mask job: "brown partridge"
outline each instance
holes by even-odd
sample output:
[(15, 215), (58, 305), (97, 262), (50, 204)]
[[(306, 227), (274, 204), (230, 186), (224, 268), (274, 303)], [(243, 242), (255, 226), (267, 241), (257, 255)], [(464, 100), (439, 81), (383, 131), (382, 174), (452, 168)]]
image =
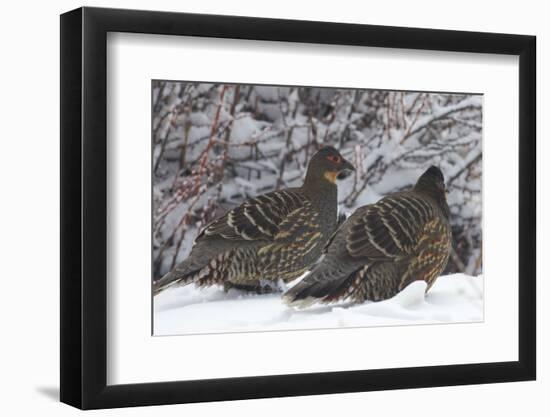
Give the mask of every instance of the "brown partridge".
[(327, 245), (324, 258), (304, 279), (285, 293), (283, 297), (286, 304), (304, 307), (316, 302), (325, 303), (343, 299), (359, 303), (366, 300), (379, 301), (392, 297), (416, 279), (426, 281), (428, 290), (445, 268), (451, 251), (452, 235), (449, 219), (450, 213), (446, 200), (444, 179), (440, 170), (433, 166), (423, 173), (411, 190), (388, 195), (374, 204), (360, 207), (340, 226)]
[(194, 283), (199, 286), (219, 284), (259, 292), (272, 291), (279, 278), (286, 282), (296, 278), (305, 272), (318, 260), (323, 248), (337, 227), (337, 192), (336, 179), (344, 170), (354, 170), (353, 166), (334, 148), (326, 147), (319, 150), (310, 160), (304, 182), (301, 187), (285, 189), (251, 198), (208, 225), (200, 232), (188, 257), (171, 271), (153, 284), (154, 295), (170, 286)]

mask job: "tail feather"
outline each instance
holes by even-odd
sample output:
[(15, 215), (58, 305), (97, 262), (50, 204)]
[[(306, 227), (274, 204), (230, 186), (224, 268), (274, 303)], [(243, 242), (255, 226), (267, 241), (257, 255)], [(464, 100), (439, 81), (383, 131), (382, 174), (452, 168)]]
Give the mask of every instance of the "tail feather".
[(160, 279), (153, 283), (153, 296), (172, 286), (181, 286), (194, 283), (199, 286), (207, 286), (217, 284), (223, 282), (223, 275), (224, 263), (227, 258), (227, 254), (222, 252), (205, 263), (197, 264), (196, 260), (191, 256), (180, 264), (175, 268)]
[(349, 265), (344, 265), (328, 261), (320, 264), (307, 276), (283, 295), (283, 300), (287, 305), (302, 308), (307, 307), (317, 302), (325, 303), (338, 300), (343, 297), (350, 286), (355, 274), (353, 273), (355, 268)]
[(158, 280), (153, 282), (153, 297), (167, 288), (176, 285), (185, 285), (190, 283), (194, 281), (195, 274), (192, 272), (190, 273), (186, 273), (176, 268), (172, 271), (168, 273)]

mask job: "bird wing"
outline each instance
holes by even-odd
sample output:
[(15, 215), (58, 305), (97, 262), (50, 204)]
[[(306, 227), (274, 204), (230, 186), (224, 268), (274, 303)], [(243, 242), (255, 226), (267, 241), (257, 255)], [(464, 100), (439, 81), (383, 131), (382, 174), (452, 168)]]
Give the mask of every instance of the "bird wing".
[(408, 266), (407, 270), (405, 271), (399, 284), (399, 291), (418, 278), (421, 275), (428, 284), (428, 289), (432, 286), (436, 279), (445, 268), (451, 251), (452, 239), (452, 232), (449, 224), (443, 217), (435, 217), (424, 225), (417, 247), (417, 255)]
[(239, 206), (231, 210), (205, 227), (195, 241), (211, 237), (219, 237), (229, 240), (244, 241), (262, 240), (273, 241), (280, 232), (286, 228), (289, 221), (289, 216), (297, 210), (309, 204), (308, 200), (301, 194), (293, 190), (280, 190), (249, 199)]
[(265, 271), (282, 272), (294, 268), (296, 259), (304, 259), (311, 251), (316, 249), (323, 238), (322, 227), (319, 217), (319, 212), (313, 209), (309, 201), (302, 206), (292, 211), (280, 225), (279, 230), (271, 243), (261, 248), (258, 253), (261, 257)]
[(426, 200), (410, 193), (403, 193), (389, 196), (372, 205), (366, 206), (349, 219), (350, 223), (346, 228), (345, 243), (348, 254), (355, 258), (368, 258), (373, 261), (383, 261), (402, 257), (414, 254), (425, 224), (436, 215), (433, 205)]

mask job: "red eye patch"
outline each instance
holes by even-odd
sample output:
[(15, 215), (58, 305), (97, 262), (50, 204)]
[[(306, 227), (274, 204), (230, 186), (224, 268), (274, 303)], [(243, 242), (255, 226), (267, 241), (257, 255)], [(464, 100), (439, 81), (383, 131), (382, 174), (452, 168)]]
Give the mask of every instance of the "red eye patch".
[(329, 155), (331, 156), (327, 156), (327, 159), (332, 162), (337, 164), (341, 163), (342, 159), (340, 156), (336, 155)]

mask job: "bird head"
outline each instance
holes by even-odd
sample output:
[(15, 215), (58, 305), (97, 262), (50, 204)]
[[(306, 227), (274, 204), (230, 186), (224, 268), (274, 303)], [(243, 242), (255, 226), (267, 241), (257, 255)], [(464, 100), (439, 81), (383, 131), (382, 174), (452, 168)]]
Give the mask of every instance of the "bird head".
[(440, 193), (445, 194), (445, 190), (446, 192), (444, 177), (442, 171), (437, 167), (432, 165), (420, 176), (417, 182), (416, 186), (422, 188), (426, 187), (427, 188)]
[(342, 157), (338, 150), (330, 146), (321, 148), (317, 153), (315, 153), (312, 157), (309, 163), (306, 179), (312, 179), (316, 180), (321, 179), (328, 181), (333, 184), (335, 184), (337, 178), (340, 179), (344, 178), (348, 172), (355, 171), (355, 167), (348, 161)]
[(446, 200), (446, 189), (444, 177), (442, 172), (437, 166), (430, 166), (419, 178), (414, 188), (417, 191), (428, 195), (436, 200), (440, 205), (447, 215), (449, 211)]

